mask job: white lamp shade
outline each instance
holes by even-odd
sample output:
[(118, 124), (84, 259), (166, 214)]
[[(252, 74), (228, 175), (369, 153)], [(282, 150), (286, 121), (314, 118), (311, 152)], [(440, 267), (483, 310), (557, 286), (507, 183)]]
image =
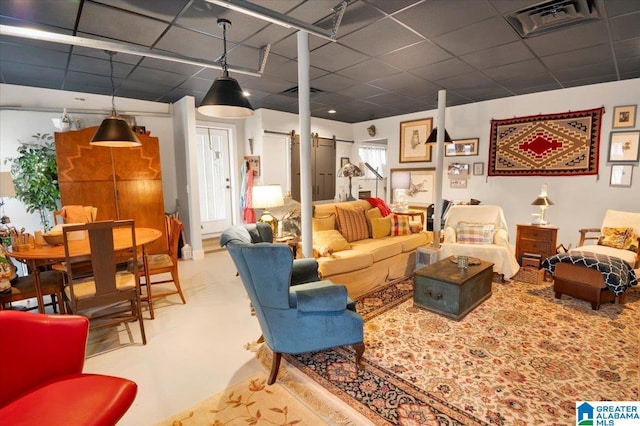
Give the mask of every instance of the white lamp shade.
[(280, 185), (264, 185), (262, 186), (254, 186), (252, 189), (252, 208), (259, 209), (267, 209), (275, 207), (284, 206), (284, 201), (282, 191)]
[(12, 178), (10, 172), (0, 172), (0, 197), (15, 197), (16, 195), (15, 189)]
[(394, 172), (391, 176), (391, 185), (392, 189), (409, 189), (411, 181), (411, 176), (410, 172)]

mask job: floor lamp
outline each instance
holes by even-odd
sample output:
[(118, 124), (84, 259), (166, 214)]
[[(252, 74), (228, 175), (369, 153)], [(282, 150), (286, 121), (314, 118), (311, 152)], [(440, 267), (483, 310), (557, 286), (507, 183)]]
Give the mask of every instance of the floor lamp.
[(364, 162), (365, 166), (375, 175), (376, 179), (375, 197), (378, 198), (378, 180), (382, 180), (384, 179), (383, 176), (380, 175), (376, 169), (371, 166), (368, 162)]

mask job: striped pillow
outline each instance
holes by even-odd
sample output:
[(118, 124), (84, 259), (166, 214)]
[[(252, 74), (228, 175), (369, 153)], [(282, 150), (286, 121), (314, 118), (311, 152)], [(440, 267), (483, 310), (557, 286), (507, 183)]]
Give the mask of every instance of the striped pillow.
[(412, 233), (411, 232), (408, 215), (403, 215), (391, 214), (391, 231), (390, 236), (408, 235)]
[(345, 238), (349, 242), (361, 240), (369, 238), (369, 231), (364, 209), (349, 209), (336, 206), (336, 210), (338, 222), (338, 228), (340, 232)]
[(495, 229), (495, 224), (485, 224), (461, 222), (457, 224), (456, 233), (456, 240), (458, 243), (477, 244), (493, 244), (493, 240)]

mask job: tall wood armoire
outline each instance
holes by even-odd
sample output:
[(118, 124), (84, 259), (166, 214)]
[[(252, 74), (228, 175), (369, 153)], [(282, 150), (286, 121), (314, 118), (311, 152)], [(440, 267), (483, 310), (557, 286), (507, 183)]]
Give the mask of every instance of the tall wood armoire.
[(56, 157), (61, 200), (63, 205), (77, 205), (94, 206), (98, 208), (96, 220), (122, 219), (135, 219), (135, 226), (153, 228), (163, 231), (163, 237), (146, 246), (149, 251), (166, 250), (167, 246), (165, 231), (163, 195), (159, 143), (158, 138), (144, 135), (137, 135), (142, 143), (141, 147), (125, 148), (116, 148), (93, 146), (89, 143), (98, 127), (91, 127), (86, 129), (55, 134)]

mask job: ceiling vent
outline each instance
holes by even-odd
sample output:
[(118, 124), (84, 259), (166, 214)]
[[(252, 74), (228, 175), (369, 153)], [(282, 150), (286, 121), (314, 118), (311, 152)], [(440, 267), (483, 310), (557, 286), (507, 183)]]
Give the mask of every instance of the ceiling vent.
[(524, 38), (532, 37), (549, 32), (600, 19), (600, 16), (595, 6), (595, 0), (551, 0), (529, 7), (514, 12), (506, 16), (507, 20), (516, 31)]
[[(298, 86), (294, 86), (279, 93), (286, 96), (294, 97), (298, 97), (299, 88)], [(310, 97), (312, 97), (322, 95), (326, 93), (326, 92), (320, 89), (315, 88), (311, 87), (310, 90)]]

